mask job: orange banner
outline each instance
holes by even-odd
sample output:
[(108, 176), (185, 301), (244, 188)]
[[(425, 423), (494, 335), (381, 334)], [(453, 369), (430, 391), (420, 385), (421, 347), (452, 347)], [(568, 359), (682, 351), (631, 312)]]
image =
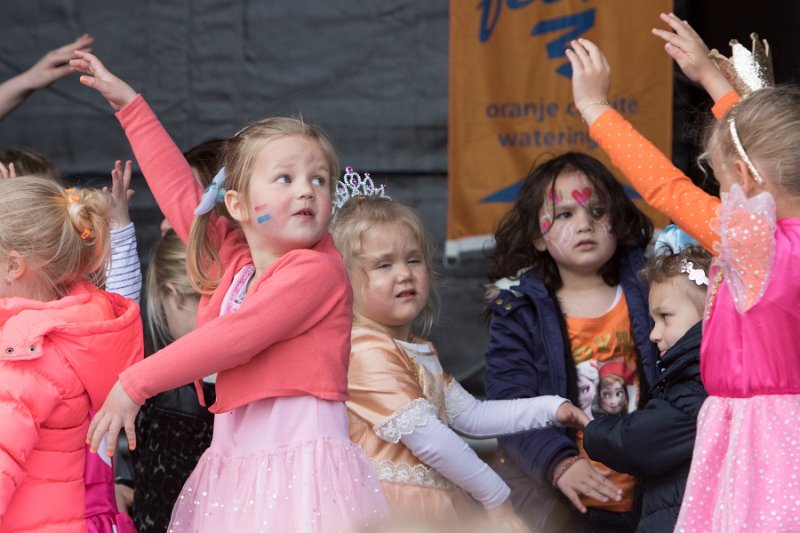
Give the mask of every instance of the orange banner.
[[(612, 66), (611, 104), (664, 153), (671, 154), (672, 108), (672, 62), (663, 50), (663, 41), (652, 36), (650, 28), (662, 25), (657, 14), (672, 11), (672, 0), (479, 0), (450, 0), (449, 153), (449, 201), (446, 258), (456, 258), (461, 252), (482, 249), (489, 241), (499, 221), (515, 199), (520, 183), (541, 153), (557, 154), (572, 150), (586, 152), (607, 164), (624, 184), (625, 180), (611, 165), (607, 157), (588, 136), (588, 129), (571, 101), (571, 68), (564, 51), (572, 38), (585, 37), (599, 44)], [(660, 227), (667, 221), (638, 199), (638, 203)], [(632, 198), (640, 198), (632, 188), (625, 186)]]

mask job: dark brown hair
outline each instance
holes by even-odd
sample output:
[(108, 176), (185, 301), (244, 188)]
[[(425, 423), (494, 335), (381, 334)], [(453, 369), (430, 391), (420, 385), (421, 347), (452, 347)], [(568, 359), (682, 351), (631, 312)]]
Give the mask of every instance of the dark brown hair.
[(622, 186), (601, 162), (585, 153), (569, 152), (538, 164), (525, 179), (516, 202), (500, 223), (495, 235), (495, 248), (488, 253), (491, 263), (488, 276), (491, 281), (506, 277), (515, 277), (521, 269), (532, 266), (549, 291), (554, 292), (563, 286), (555, 260), (546, 252), (539, 252), (532, 243), (542, 236), (539, 221), (539, 212), (544, 203), (547, 191), (560, 175), (570, 172), (581, 172), (594, 187), (609, 213), (611, 229), (617, 241), (616, 251), (609, 261), (599, 270), (605, 282), (612, 286), (619, 283), (618, 260), (631, 249), (645, 247), (652, 236), (653, 224), (634, 204), (626, 194)]

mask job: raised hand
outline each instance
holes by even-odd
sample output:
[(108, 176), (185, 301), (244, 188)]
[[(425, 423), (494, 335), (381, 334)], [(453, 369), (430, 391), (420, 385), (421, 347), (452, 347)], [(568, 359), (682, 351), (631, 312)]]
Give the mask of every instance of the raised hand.
[(69, 63), (70, 59), (73, 58), (76, 51), (91, 51), (90, 45), (94, 43), (94, 38), (88, 34), (84, 34), (76, 39), (72, 42), (50, 51), (46, 54), (23, 74), (27, 81), (28, 86), (32, 90), (40, 89), (48, 86), (57, 80), (72, 72)]
[[(111, 390), (103, 405), (93, 418), (88, 430), (87, 441), (92, 452), (96, 452), (105, 433), (109, 434), (108, 443), (116, 443), (119, 435), (120, 430), (124, 428), (128, 441), (130, 450), (134, 450), (136, 446), (135, 429), (135, 419), (140, 407), (127, 394), (118, 380)], [(112, 457), (115, 447), (109, 445), (107, 454)]]
[(137, 93), (132, 87), (109, 71), (97, 57), (90, 53), (77, 50), (74, 53), (75, 57), (69, 63), (73, 70), (83, 73), (80, 79), (81, 83), (98, 91), (109, 103), (115, 111), (119, 111), (134, 99)]
[(3, 180), (16, 177), (16, 173), (15, 168), (13, 162), (9, 163), (7, 167), (0, 161), (0, 180)]
[(128, 206), (129, 201), (133, 196), (135, 191), (129, 188), (132, 174), (132, 162), (129, 160), (125, 162), (124, 169), (120, 160), (115, 162), (115, 167), (111, 173), (112, 181), (111, 190), (107, 186), (103, 187), (103, 191), (109, 203), (110, 230), (114, 231), (123, 228), (131, 223)]
[(682, 20), (672, 13), (667, 14), (661, 13), (660, 17), (673, 31), (653, 28), (652, 33), (665, 41), (665, 49), (668, 55), (673, 58), (686, 76), (691, 80), (702, 85), (707, 92), (715, 101), (731, 90), (731, 86), (709, 57), (709, 49), (702, 39), (686, 20)]
[(608, 99), (608, 93), (611, 81), (611, 70), (605, 56), (595, 44), (585, 38), (571, 41), (570, 48), (566, 50), (566, 54), (572, 66), (573, 96), (576, 108), (587, 124), (591, 125), (609, 106)]
[(574, 462), (558, 480), (556, 485), (581, 513), (585, 513), (587, 509), (580, 500), (581, 494), (603, 502), (607, 502), (610, 498), (618, 502), (622, 496), (622, 490), (607, 479), (611, 472), (607, 470), (603, 471), (597, 469), (586, 460), (581, 458)]
[(558, 407), (556, 414), (556, 419), (561, 425), (575, 428), (583, 430), (590, 421), (590, 419), (584, 411), (569, 402), (564, 402)]

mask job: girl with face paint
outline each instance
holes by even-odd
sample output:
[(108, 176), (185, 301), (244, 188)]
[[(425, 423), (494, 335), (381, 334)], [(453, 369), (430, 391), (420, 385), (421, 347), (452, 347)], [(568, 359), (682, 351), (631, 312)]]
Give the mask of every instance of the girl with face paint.
[[(489, 399), (515, 399), (556, 393), (580, 405), (579, 382), (576, 366), (618, 361), (633, 369), (630, 406), (643, 405), (650, 387), (657, 379), (657, 349), (649, 339), (650, 325), (647, 302), (647, 289), (636, 274), (644, 264), (643, 252), (652, 235), (652, 224), (634, 205), (615, 178), (599, 161), (585, 154), (567, 153), (538, 165), (525, 179), (517, 200), (496, 231), (487, 295), (490, 339), (486, 355), (486, 392)], [(634, 479), (590, 460), (582, 448), (582, 435), (559, 428), (549, 428), (500, 439), (502, 456), (497, 468), (507, 477), (516, 506), (533, 529), (547, 531), (571, 530), (589, 524), (593, 531), (633, 531), (637, 521), (632, 512)]]

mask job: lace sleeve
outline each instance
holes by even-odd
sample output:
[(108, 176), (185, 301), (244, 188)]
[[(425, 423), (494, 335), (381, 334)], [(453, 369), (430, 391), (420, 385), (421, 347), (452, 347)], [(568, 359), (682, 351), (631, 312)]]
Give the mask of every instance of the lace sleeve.
[(378, 437), (387, 442), (394, 443), (398, 443), (403, 436), (410, 434), (418, 427), (426, 425), (430, 419), (435, 419), (437, 416), (437, 408), (425, 398), (418, 398), (394, 413), (385, 420), (374, 426), (374, 432)]

